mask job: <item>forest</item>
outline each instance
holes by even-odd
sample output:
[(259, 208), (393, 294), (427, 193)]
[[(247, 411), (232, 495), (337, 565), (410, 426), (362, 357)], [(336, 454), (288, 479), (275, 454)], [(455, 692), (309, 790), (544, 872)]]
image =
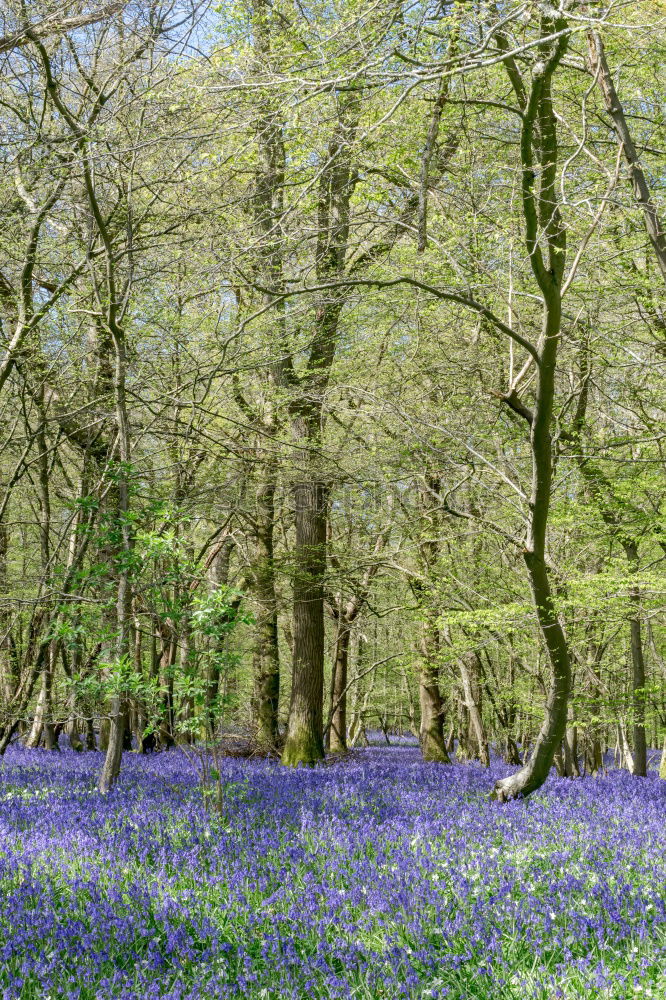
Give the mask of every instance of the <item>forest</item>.
[(653, 0), (0, 0), (0, 854), (0, 987), (6, 1000), (137, 998), (427, 998), (518, 1000), (666, 997), (666, 389), (666, 2)]

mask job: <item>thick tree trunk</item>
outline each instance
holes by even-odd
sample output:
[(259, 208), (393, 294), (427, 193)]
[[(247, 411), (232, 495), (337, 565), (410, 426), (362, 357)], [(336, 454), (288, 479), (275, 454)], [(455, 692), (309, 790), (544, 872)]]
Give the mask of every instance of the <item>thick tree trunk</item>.
[[(303, 477), (294, 483), (295, 516), (294, 641), (291, 698), (287, 736), (282, 758), (285, 764), (313, 763), (323, 757), (324, 585), (326, 558), (327, 489), (322, 479), (323, 454), (321, 437), (325, 396), (337, 347), (339, 318), (345, 301), (344, 292), (323, 292), (315, 304), (315, 329), (308, 355), (306, 372), (298, 381), (290, 371), (292, 435), (306, 464)], [(335, 127), (328, 147), (326, 163), (320, 174), (317, 209), (318, 230), (315, 263), (317, 279), (322, 282), (333, 282), (344, 275), (349, 235), (350, 202), (356, 180), (352, 164), (352, 148), (359, 120), (361, 87), (340, 96)]]
[[(253, 726), (258, 744), (265, 751), (274, 751), (279, 744), (280, 661), (278, 639), (278, 621), (274, 558), (275, 497), (278, 475), (276, 456), (269, 448), (266, 454), (258, 444), (259, 481), (256, 494), (255, 549), (253, 572), (253, 587), (257, 610), (253, 655), (254, 670), (252, 708)], [(293, 383), (292, 361), (289, 356), (285, 302), (275, 302), (275, 292), (284, 287), (283, 258), (285, 247), (282, 237), (286, 153), (283, 134), (283, 111), (269, 92), (260, 100), (256, 122), (258, 165), (255, 183), (254, 220), (260, 243), (260, 256), (265, 284), (275, 291), (264, 292), (264, 303), (270, 306), (276, 333), (273, 362), (267, 370), (272, 393), (286, 392)], [(273, 21), (271, 0), (251, 0), (249, 6), (253, 16), (253, 37), (256, 68), (260, 73), (273, 72), (274, 57), (272, 36)], [(276, 440), (281, 420), (276, 404), (276, 395), (263, 399), (253, 421), (261, 427), (260, 441)]]
[(419, 698), (421, 713), (419, 735), (421, 750), (424, 760), (446, 763), (451, 763), (446, 747), (443, 729), (444, 719), (443, 705), (439, 685), (439, 665), (437, 661), (439, 642), (436, 626), (431, 615), (422, 624), (421, 659), (419, 678)]
[[(39, 418), (40, 422), (36, 433), (39, 505), (39, 527), (42, 585), (47, 587), (51, 571), (50, 562), (50, 500), (48, 450), (45, 431), (46, 421), (44, 402), (44, 391), (42, 385), (38, 401)], [(42, 741), (46, 749), (57, 747), (53, 726), (53, 715), (52, 694), (55, 665), (53, 661), (53, 652), (54, 644), (52, 643), (44, 664), (41, 687), (31, 731), (25, 742), (26, 747), (38, 747)]]
[(254, 668), (253, 721), (257, 741), (260, 747), (266, 750), (273, 750), (278, 744), (278, 714), (280, 683), (280, 666), (278, 640), (278, 623), (274, 560), (274, 533), (276, 481), (277, 471), (272, 460), (268, 459), (257, 489), (257, 504), (255, 538), (255, 560), (253, 568), (253, 594), (257, 607), (253, 656)]
[(589, 772), (596, 777), (603, 771), (603, 754), (600, 740), (594, 735), (589, 743), (586, 754), (586, 759)]
[(123, 747), (123, 707), (120, 693), (111, 696), (109, 712), (109, 728), (105, 759), (98, 780), (98, 785), (100, 792), (104, 793), (108, 792), (119, 776)]
[(95, 733), (93, 719), (91, 717), (86, 719), (86, 739), (85, 743), (87, 751), (95, 751), (97, 748), (96, 734)]
[(451, 762), (444, 735), (444, 708), (439, 685), (441, 635), (438, 627), (436, 611), (432, 607), (433, 601), (431, 586), (438, 572), (441, 503), (437, 499), (441, 489), (441, 477), (431, 468), (427, 467), (418, 498), (418, 509), (421, 516), (418, 545), (419, 566), (423, 577), (412, 581), (412, 589), (423, 609), (423, 619), (421, 624), (419, 673), (418, 677), (420, 714), (419, 739), (422, 755), (425, 761)]
[(108, 704), (105, 704), (103, 708), (104, 714), (100, 719), (99, 728), (99, 733), (98, 748), (101, 752), (106, 753), (109, 745), (110, 727), (110, 719), (109, 714), (110, 708)]
[(312, 764), (324, 757), (323, 730), (324, 599), (323, 583), (326, 564), (326, 488), (314, 479), (294, 484), (296, 537), (295, 550), (296, 563), (293, 588), (294, 602), (293, 637), (294, 641), (292, 683), (288, 729), (282, 760), (285, 765)]
[(420, 674), (419, 683), (419, 695), (421, 714), (421, 718), (419, 734), (421, 750), (424, 760), (450, 763), (450, 758), (446, 748), (443, 731), (443, 717), (442, 702), (438, 683), (437, 672), (428, 667), (423, 667)]

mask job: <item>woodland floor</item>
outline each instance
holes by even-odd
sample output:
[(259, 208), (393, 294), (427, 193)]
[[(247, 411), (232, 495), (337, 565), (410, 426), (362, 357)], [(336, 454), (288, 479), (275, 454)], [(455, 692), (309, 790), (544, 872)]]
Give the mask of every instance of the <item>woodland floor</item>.
[(500, 806), (487, 799), (493, 780), (507, 769), (497, 762), (489, 773), (474, 765), (426, 765), (410, 747), (372, 747), (334, 766), (287, 772), (275, 763), (225, 760), (223, 816), (206, 814), (194, 765), (178, 751), (143, 757), (126, 755), (119, 787), (103, 799), (93, 789), (101, 755), (11, 749), (0, 764), (0, 992), (4, 1000), (142, 998), (268, 998), (435, 998), (501, 1000), (666, 997), (666, 782), (614, 772), (573, 782), (555, 778), (528, 800)]

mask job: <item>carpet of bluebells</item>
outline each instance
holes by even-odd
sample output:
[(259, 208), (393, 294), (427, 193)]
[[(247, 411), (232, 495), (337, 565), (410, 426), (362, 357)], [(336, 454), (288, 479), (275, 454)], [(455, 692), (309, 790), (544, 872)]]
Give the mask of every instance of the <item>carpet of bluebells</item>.
[(239, 998), (347, 1000), (402, 997), (501, 1000), (666, 997), (666, 782), (614, 772), (573, 782), (554, 777), (532, 798), (501, 806), (488, 799), (493, 780), (508, 770), (498, 762), (489, 773), (474, 765), (423, 764), (414, 748), (368, 748), (335, 765), (289, 771), (272, 762), (225, 761), (223, 815), (205, 812), (195, 766), (177, 750), (148, 757), (126, 754), (120, 785), (104, 799), (94, 791), (100, 755), (11, 749), (0, 763), (0, 996), (8, 1000), (139, 998), (181, 1000)]

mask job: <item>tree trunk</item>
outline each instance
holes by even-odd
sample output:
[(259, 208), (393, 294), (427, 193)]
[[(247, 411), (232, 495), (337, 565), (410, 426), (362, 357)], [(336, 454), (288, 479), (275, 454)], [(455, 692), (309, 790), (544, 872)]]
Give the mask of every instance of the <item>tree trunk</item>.
[(421, 720), (419, 734), (421, 750), (424, 760), (451, 763), (446, 747), (443, 731), (442, 702), (438, 683), (437, 672), (424, 665), (421, 671), (419, 682), (419, 696), (421, 712)]
[(596, 777), (603, 771), (603, 757), (600, 740), (596, 736), (592, 736), (588, 746), (586, 757), (588, 768), (592, 776)]
[[(308, 355), (306, 372), (299, 380), (290, 375), (290, 387), (294, 393), (290, 407), (293, 439), (306, 466), (294, 485), (295, 516), (294, 639), (291, 698), (287, 736), (282, 758), (284, 764), (313, 763), (323, 757), (324, 585), (326, 558), (327, 489), (322, 479), (322, 430), (325, 396), (337, 348), (339, 320), (345, 300), (345, 293), (328, 291), (321, 294), (316, 301), (314, 320), (315, 329)], [(342, 95), (337, 103), (337, 118), (328, 148), (326, 162), (320, 174), (317, 207), (317, 240), (315, 266), (318, 282), (333, 282), (344, 275), (349, 234), (350, 203), (356, 179), (352, 164), (353, 146), (359, 119), (361, 89), (359, 85)]]
[(573, 707), (569, 703), (568, 712), (568, 722), (563, 743), (564, 749), (564, 776), (571, 778), (576, 778), (580, 777), (580, 767), (578, 757), (578, 747), (577, 730), (574, 721)]
[(9, 545), (9, 530), (4, 520), (0, 519), (0, 696), (2, 704), (2, 715), (0, 715), (0, 726), (4, 725), (8, 720), (4, 717), (8, 707), (14, 699), (20, 680), (16, 656), (16, 651), (13, 644), (10, 612), (6, 606), (8, 585), (7, 564)]
[[(544, 719), (529, 759), (520, 771), (496, 783), (493, 795), (501, 801), (530, 793), (541, 786), (546, 779), (565, 732), (571, 679), (571, 668), (568, 644), (554, 603), (546, 557), (547, 532), (552, 488), (553, 454), (551, 431), (553, 412), (557, 358), (562, 316), (561, 285), (565, 267), (566, 233), (562, 223), (557, 200), (557, 175), (558, 149), (556, 123), (552, 102), (551, 78), (566, 48), (566, 41), (562, 38), (549, 46), (548, 58), (535, 65), (522, 123), (521, 140), (522, 198), (526, 245), (532, 270), (543, 299), (543, 327), (533, 358), (538, 376), (534, 413), (529, 415), (532, 462), (532, 485), (529, 503), (528, 528), (523, 555), (538, 622), (550, 663), (551, 673)], [(541, 30), (547, 34), (564, 26), (564, 19), (543, 14)], [(538, 196), (534, 189), (537, 182), (534, 159), (535, 150), (540, 168)], [(541, 245), (543, 240), (547, 249), (547, 261)]]
[(602, 40), (598, 31), (591, 29), (588, 35), (590, 69), (597, 79), (607, 109), (627, 163), (636, 202), (642, 211), (647, 234), (652, 245), (663, 280), (666, 282), (666, 231), (659, 217), (634, 143), (627, 123), (623, 108), (618, 96), (606, 58)]
[(365, 662), (366, 639), (360, 634), (356, 646), (355, 669), (355, 682), (353, 686), (353, 698), (352, 719), (349, 736), (349, 746), (353, 747), (360, 742), (365, 746), (369, 745), (365, 723), (365, 718), (370, 698), (374, 689), (376, 673), (372, 671), (367, 686), (365, 682), (364, 670)]
[(501, 801), (530, 793), (542, 785), (549, 773), (555, 753), (559, 747), (566, 729), (568, 702), (570, 686), (570, 659), (565, 635), (556, 613), (550, 589), (547, 571), (543, 556), (527, 551), (525, 557), (538, 619), (549, 655), (551, 666), (551, 679), (545, 709), (545, 716), (529, 759), (521, 770), (514, 775), (498, 781), (495, 787), (495, 795)]
[(31, 749), (39, 746), (42, 739), (46, 706), (46, 667), (42, 673), (42, 680), (34, 715), (31, 726), (30, 732), (24, 742), (25, 747)]
[(97, 744), (93, 721), (92, 717), (86, 718), (86, 750), (91, 751), (95, 751), (97, 748)]
[(101, 752), (106, 753), (109, 745), (110, 729), (109, 706), (107, 703), (104, 707), (104, 715), (100, 718), (98, 747)]
[(331, 719), (329, 744), (331, 752), (345, 752), (347, 748), (347, 697), (349, 646), (351, 631), (349, 625), (339, 619), (339, 627), (336, 644), (336, 653), (333, 668), (333, 681), (331, 691)]
[(481, 708), (481, 688), (480, 681), (481, 665), (477, 652), (471, 651), (464, 654), (459, 660), (459, 665), (465, 699), (465, 703), (469, 718), (470, 733), (476, 745), (475, 755), (485, 768), (490, 766), (490, 760), (488, 743), (483, 724)]
[(169, 749), (175, 745), (174, 683), (173, 671), (178, 647), (177, 638), (168, 626), (163, 626), (158, 630), (161, 641), (161, 651), (158, 671), (162, 705), (159, 729), (159, 738), (161, 746), (165, 749)]
[[(67, 712), (67, 720), (64, 727), (71, 749), (78, 751), (83, 751), (84, 747), (79, 730), (79, 709), (76, 691), (73, 685), (74, 680), (80, 680), (82, 661), (80, 644), (77, 643), (72, 651), (71, 660), (69, 659), (65, 650), (61, 649), (60, 653), (65, 675), (70, 685), (66, 700)], [(71, 548), (72, 553), (75, 543), (75, 538), (73, 538)], [(77, 626), (80, 620), (77, 614), (75, 619)]]
[(115, 355), (114, 390), (119, 459), (118, 472), (114, 490), (116, 502), (116, 528), (120, 536), (119, 550), (117, 554), (116, 642), (115, 655), (118, 668), (120, 690), (113, 694), (111, 701), (109, 741), (104, 762), (98, 780), (98, 788), (101, 793), (106, 794), (118, 779), (123, 751), (126, 744), (126, 733), (128, 718), (127, 696), (123, 689), (122, 673), (131, 655), (132, 605), (132, 590), (130, 576), (130, 561), (132, 549), (132, 538), (130, 522), (130, 498), (129, 481), (131, 453), (130, 448), (130, 434), (125, 389), (126, 352), (124, 333), (117, 325), (112, 311), (109, 321), (110, 332), (113, 339)]
[(253, 590), (257, 608), (253, 656), (254, 670), (253, 720), (256, 738), (259, 746), (265, 750), (273, 750), (278, 744), (278, 716), (280, 681), (280, 666), (278, 640), (278, 622), (274, 562), (274, 534), (276, 482), (277, 472), (274, 462), (269, 458), (263, 468), (262, 477), (257, 489), (257, 504), (255, 538), (255, 560), (253, 568)]
[[(177, 743), (194, 743), (196, 739), (195, 723), (194, 695), (185, 693), (180, 698), (176, 728)], [(193, 665), (196, 661), (196, 648), (189, 617), (186, 617), (183, 626), (183, 630), (180, 639), (180, 650), (178, 667), (181, 678), (185, 678), (188, 685), (193, 673)]]
[(295, 552), (296, 566), (293, 588), (294, 600), (293, 635), (294, 640), (292, 685), (287, 736), (281, 762), (287, 765), (312, 764), (324, 757), (323, 730), (324, 598), (323, 582), (326, 565), (326, 492), (324, 484), (313, 480), (298, 482), (294, 488), (296, 534)]
[[(633, 741), (634, 745), (633, 756), (633, 775), (646, 777), (647, 773), (647, 745), (645, 723), (645, 667), (642, 642), (641, 627), (641, 622), (639, 618), (633, 618), (630, 625), (631, 633), (632, 681), (633, 705)], [(636, 595), (637, 602), (641, 599)]]
[(443, 705), (439, 687), (439, 666), (437, 661), (439, 642), (439, 638), (434, 620), (430, 614), (422, 624), (421, 661), (419, 679), (419, 698), (421, 713), (419, 734), (421, 750), (424, 760), (451, 763), (446, 747), (443, 730), (444, 718)]
[(602, 656), (602, 646), (592, 641), (588, 646), (586, 655), (588, 669), (591, 677), (592, 693), (588, 711), (591, 720), (587, 735), (587, 757), (590, 773), (596, 777), (603, 769), (602, 728), (600, 722), (602, 687), (601, 681), (600, 664)]
[[(147, 723), (145, 702), (140, 695), (134, 695), (131, 702), (130, 721), (131, 732), (134, 737), (136, 753), (144, 753), (144, 733)], [(134, 623), (134, 670), (136, 675), (143, 678), (143, 659), (142, 642), (143, 638), (138, 615), (137, 616), (136, 605), (133, 609)]]
[[(367, 600), (372, 582), (379, 570), (379, 557), (387, 542), (390, 535), (390, 526), (377, 535), (372, 555), (374, 560), (366, 569), (353, 594), (347, 600), (340, 591), (336, 599), (336, 606), (332, 611), (336, 624), (336, 633), (335, 656), (332, 670), (329, 720), (327, 728), (329, 747), (333, 752), (344, 752), (347, 748), (347, 706), (349, 653), (352, 629)], [(359, 651), (363, 642), (359, 639)], [(389, 500), (388, 509), (393, 509)], [(332, 561), (338, 566), (337, 560)]]
[(619, 753), (619, 767), (628, 770), (634, 774), (634, 764), (633, 755), (627, 737), (627, 728), (624, 720), (620, 719), (617, 723), (617, 741)]
[[(647, 776), (647, 744), (645, 722), (645, 668), (640, 611), (641, 598), (639, 588), (633, 586), (630, 590), (630, 602), (634, 610), (630, 622), (630, 642), (632, 674), (633, 722), (633, 763), (632, 774), (643, 777)], [(636, 544), (626, 546), (630, 564), (635, 572), (638, 562), (638, 550)]]
[[(224, 650), (217, 645), (215, 640), (211, 640), (206, 663), (205, 707), (206, 732), (209, 739), (213, 740), (217, 730), (221, 672), (221, 657)], [(213, 591), (221, 587), (227, 587), (229, 582), (230, 562), (235, 543), (233, 536), (226, 534), (210, 555), (207, 565), (209, 587)], [(153, 668), (155, 675), (159, 674), (155, 638), (153, 649)]]

